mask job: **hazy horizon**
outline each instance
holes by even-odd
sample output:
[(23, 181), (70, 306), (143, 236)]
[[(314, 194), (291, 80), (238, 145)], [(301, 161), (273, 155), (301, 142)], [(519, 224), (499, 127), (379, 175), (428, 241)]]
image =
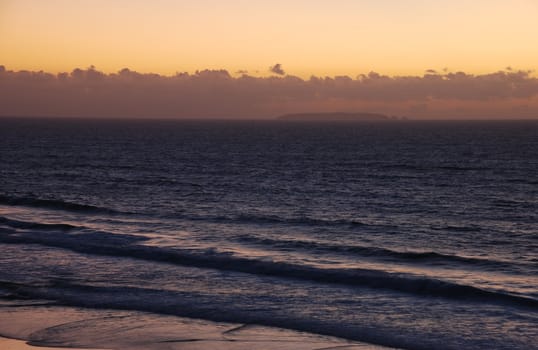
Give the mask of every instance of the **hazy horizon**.
[(312, 77), (306, 79), (286, 74), (284, 65), (276, 64), (267, 68), (273, 71), (272, 75), (264, 77), (241, 74), (236, 76), (225, 70), (203, 70), (192, 73), (185, 72), (169, 75), (137, 72), (126, 68), (114, 73), (105, 73), (93, 67), (54, 74), (42, 71), (12, 70), (0, 64), (0, 116), (90, 117), (113, 118), (159, 118), (271, 119), (284, 114), (299, 113), (365, 112), (417, 119), (538, 119), (538, 79), (529, 71), (507, 69), (486, 74), (477, 75), (463, 72), (438, 72), (430, 69), (420, 76), (390, 76), (372, 72), (356, 76)]

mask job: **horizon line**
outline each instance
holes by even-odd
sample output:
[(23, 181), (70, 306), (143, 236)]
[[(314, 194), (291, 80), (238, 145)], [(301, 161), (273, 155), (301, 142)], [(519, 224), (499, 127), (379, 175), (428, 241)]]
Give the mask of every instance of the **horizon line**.
[(176, 70), (175, 73), (160, 73), (150, 70), (140, 70), (132, 69), (127, 66), (116, 70), (102, 70), (93, 64), (83, 68), (76, 66), (69, 70), (25, 69), (13, 69), (4, 64), (0, 64), (0, 73), (4, 72), (23, 73), (25, 72), (49, 74), (57, 77), (66, 74), (70, 75), (75, 72), (79, 71), (86, 72), (91, 71), (109, 76), (118, 75), (123, 72), (130, 73), (139, 74), (143, 76), (157, 76), (165, 78), (171, 78), (187, 74), (193, 76), (209, 72), (214, 73), (218, 72), (225, 73), (235, 79), (243, 77), (264, 78), (298, 78), (304, 81), (307, 81), (313, 78), (321, 79), (349, 78), (356, 81), (360, 78), (367, 77), (372, 74), (393, 78), (415, 77), (438, 76), (447, 76), (455, 74), (464, 74), (468, 76), (483, 76), (501, 73), (509, 74), (524, 73), (530, 77), (538, 77), (538, 69), (534, 68), (516, 68), (508, 66), (494, 70), (479, 72), (456, 69), (453, 70), (448, 68), (436, 69), (429, 68), (423, 69), (422, 73), (410, 74), (403, 73), (399, 74), (384, 73), (377, 70), (366, 70), (362, 73), (353, 74), (317, 75), (313, 73), (308, 75), (299, 74), (295, 75), (284, 70), (276, 72), (272, 69), (278, 66), (280, 70), (281, 63), (277, 63), (273, 66), (268, 67), (266, 71), (257, 70), (253, 72), (246, 70), (235, 71), (224, 68), (199, 68), (195, 70)]
[[(332, 120), (328, 119), (321, 120), (292, 120), (278, 119), (286, 114), (270, 117), (259, 117), (241, 118), (219, 117), (155, 117), (147, 116), (143, 117), (135, 116), (73, 116), (51, 115), (0, 115), (0, 119), (47, 119), (70, 120), (88, 120), (111, 121), (191, 121), (210, 122), (214, 121), (261, 122), (275, 122), (304, 124), (309, 123), (325, 123), (330, 122), (346, 124), (347, 123), (381, 123), (385, 124), (390, 123), (423, 122), (506, 122), (529, 121), (538, 122), (538, 115), (535, 117), (524, 117), (520, 118), (506, 117), (487, 117), (459, 118), (455, 117), (451, 118), (420, 118), (408, 116), (387, 116), (389, 119), (379, 120), (348, 120), (336, 119)], [(341, 113), (363, 113), (361, 112), (330, 112), (322, 114)], [(295, 114), (309, 114), (308, 111), (303, 113), (292, 113)]]

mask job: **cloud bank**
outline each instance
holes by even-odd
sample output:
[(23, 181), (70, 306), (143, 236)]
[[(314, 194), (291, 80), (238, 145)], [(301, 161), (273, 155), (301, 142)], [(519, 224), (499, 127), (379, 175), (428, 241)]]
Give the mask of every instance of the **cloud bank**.
[(538, 119), (538, 79), (528, 71), (505, 70), (488, 74), (475, 75), (462, 72), (437, 72), (429, 69), (423, 76), (387, 76), (373, 72), (355, 77), (342, 76), (332, 77), (313, 77), (306, 79), (284, 74), (281, 66), (272, 66), (282, 71), (282, 75), (267, 77), (256, 77), (245, 74), (235, 77), (224, 70), (204, 70), (193, 73), (178, 73), (172, 76), (140, 73), (125, 68), (116, 73), (106, 74), (92, 67), (85, 69), (75, 69), (69, 73), (52, 74), (41, 71), (11, 71), (0, 65), (0, 115), (7, 116), (121, 117), (156, 118), (270, 118), (287, 113), (314, 112), (374, 112), (414, 118), (442, 119), (481, 118), (527, 118)]

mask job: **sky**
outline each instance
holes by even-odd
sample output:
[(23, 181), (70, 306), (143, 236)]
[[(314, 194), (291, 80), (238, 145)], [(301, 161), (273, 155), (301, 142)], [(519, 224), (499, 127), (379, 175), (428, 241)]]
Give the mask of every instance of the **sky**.
[[(0, 0), (0, 64), (5, 72), (27, 71), (71, 74), (75, 68), (101, 72), (107, 76), (115, 74), (125, 68), (143, 74), (154, 73), (164, 77), (172, 77), (179, 73), (195, 75), (197, 71), (226, 71), (235, 81), (245, 75), (258, 79), (295, 77), (309, 83), (312, 77), (328, 78), (348, 77), (357, 82), (372, 72), (389, 78), (406, 77), (425, 78), (433, 73), (445, 77), (460, 72), (475, 77), (487, 77), (501, 72), (514, 74), (521, 71), (531, 83), (535, 80), (538, 63), (538, 47), (535, 43), (538, 36), (538, 0), (286, 0), (259, 1), (236, 0), (152, 0)], [(285, 105), (266, 95), (252, 99), (264, 100), (265, 107), (251, 108), (248, 113), (265, 117), (276, 113), (314, 108), (350, 110), (375, 108), (377, 112), (428, 114), (434, 101), (439, 110), (441, 105), (435, 92), (423, 94), (422, 99), (408, 100), (399, 107), (393, 102), (368, 99), (351, 91), (352, 98), (334, 97), (321, 101), (319, 97), (306, 101), (301, 91), (302, 100), (292, 106), (290, 101), (299, 99), (296, 95), (290, 95)], [(497, 116), (525, 110), (521, 116), (533, 116), (536, 95), (522, 96), (507, 96), (505, 91), (492, 98), (495, 106), (504, 101), (502, 113), (491, 109), (476, 110), (479, 100), (471, 107), (442, 95), (442, 104), (452, 108), (434, 115), (448, 115), (458, 109), (461, 113), (473, 110), (480, 116)], [(0, 114), (21, 114), (22, 110), (0, 106)], [(185, 111), (170, 111), (159, 113), (183, 116)], [(0, 81), (5, 90), (11, 90), (5, 78)], [(203, 115), (218, 114), (217, 108), (209, 113), (191, 113)], [(37, 107), (24, 113), (39, 113)]]
[(2, 43), (1, 64), (14, 69), (44, 70), (53, 72), (68, 71), (76, 67), (85, 68), (92, 65), (107, 72), (113, 72), (126, 67), (139, 71), (163, 74), (206, 69), (225, 69), (231, 72), (243, 70), (265, 74), (268, 66), (281, 62), (290, 74), (306, 77), (313, 75), (353, 75), (374, 71), (394, 75), (423, 73), (427, 69), (447, 69), (478, 73), (492, 72), (509, 66), (524, 69), (537, 69), (538, 47), (535, 43), (538, 36), (538, 2), (534, 0), (352, 0), (227, 0), (152, 0), (0, 0), (0, 39)]

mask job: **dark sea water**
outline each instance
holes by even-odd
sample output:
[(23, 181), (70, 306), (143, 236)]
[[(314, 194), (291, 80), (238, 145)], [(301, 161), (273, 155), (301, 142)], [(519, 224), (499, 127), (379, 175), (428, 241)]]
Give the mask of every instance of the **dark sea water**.
[(434, 122), (312, 123), (265, 121), (105, 121), (37, 119), (0, 119), (0, 296), (4, 298), (30, 298), (83, 307), (136, 310), (221, 321), (267, 325), (329, 335), (405, 349), (538, 349), (538, 122)]

